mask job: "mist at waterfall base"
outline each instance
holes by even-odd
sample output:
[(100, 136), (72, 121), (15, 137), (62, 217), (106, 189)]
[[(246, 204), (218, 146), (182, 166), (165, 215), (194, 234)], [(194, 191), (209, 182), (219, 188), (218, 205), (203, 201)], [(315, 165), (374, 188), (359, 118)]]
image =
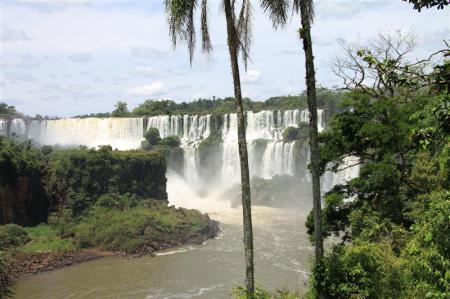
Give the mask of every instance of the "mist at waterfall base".
[[(214, 115), (166, 115), (136, 118), (93, 118), (46, 120), (0, 120), (0, 135), (15, 135), (29, 138), (40, 144), (71, 146), (84, 145), (88, 147), (96, 147), (102, 145), (109, 145), (120, 150), (139, 148), (145, 131), (151, 128), (157, 128), (162, 138), (174, 135), (179, 136), (184, 153), (183, 167), (177, 171), (181, 177), (169, 172), (173, 161), (168, 161), (169, 194), (176, 182), (181, 186), (185, 184), (190, 193), (191, 198), (184, 203), (179, 202), (179, 198), (168, 197), (170, 201), (176, 201), (178, 205), (192, 205), (192, 198), (197, 197), (202, 205), (211, 205), (210, 201), (221, 198), (237, 204), (239, 195), (240, 168), (237, 141), (237, 114), (225, 114), (220, 116)], [(288, 110), (284, 111), (275, 111), (247, 112), (247, 134), (250, 173), (254, 189), (253, 203), (274, 206), (295, 205), (306, 209), (310, 207), (303, 199), (309, 195), (310, 185), (310, 177), (307, 168), (309, 161), (309, 147), (305, 140), (283, 142), (283, 131), (289, 127), (298, 127), (309, 120), (309, 112), (305, 110)], [(327, 173), (322, 177), (322, 188), (327, 191), (334, 185), (354, 176), (357, 170), (351, 168), (337, 174)], [(207, 157), (199, 149), (202, 142), (213, 136), (220, 138), (221, 144), (208, 154), (213, 157)], [(324, 110), (318, 110), (318, 120), (319, 132), (325, 128)], [(268, 192), (273, 194), (263, 194), (264, 188)]]
[[(14, 120), (0, 120), (0, 135), (16, 135), (32, 139), (41, 144), (72, 146), (84, 145), (90, 147), (108, 144), (121, 150), (138, 148), (147, 129), (152, 127), (158, 129), (162, 138), (172, 135), (179, 135), (184, 153), (184, 166), (181, 171), (169, 168), (167, 172), (167, 190), (170, 204), (178, 207), (193, 208), (209, 213), (210, 217), (220, 222), (221, 232), (220, 236), (201, 245), (189, 245), (160, 252), (154, 258), (149, 256), (133, 259), (110, 257), (72, 266), (51, 272), (22, 278), (17, 283), (17, 298), (229, 298), (231, 288), (244, 283), (244, 268), (242, 220), (242, 212), (240, 206), (240, 172), (237, 139), (237, 122), (235, 114), (226, 114), (218, 118), (210, 115), (198, 116), (159, 116), (144, 118), (67, 119), (34, 121)], [(310, 181), (307, 166), (309, 159), (307, 141), (283, 142), (282, 133), (287, 127), (296, 126), (308, 120), (308, 111), (291, 110), (287, 111), (262, 111), (257, 113), (247, 112), (247, 135), (252, 186), (255, 253), (255, 269), (257, 282), (267, 288), (288, 288), (302, 293), (306, 288), (313, 251), (304, 226), (305, 216), (311, 208)], [(204, 169), (199, 156), (199, 146), (212, 132), (220, 135), (223, 144), (207, 158), (213, 162), (211, 169)], [(352, 177), (356, 170), (349, 168), (338, 174), (327, 173), (323, 178), (324, 190), (335, 184)], [(319, 111), (319, 128), (323, 129), (323, 111)]]

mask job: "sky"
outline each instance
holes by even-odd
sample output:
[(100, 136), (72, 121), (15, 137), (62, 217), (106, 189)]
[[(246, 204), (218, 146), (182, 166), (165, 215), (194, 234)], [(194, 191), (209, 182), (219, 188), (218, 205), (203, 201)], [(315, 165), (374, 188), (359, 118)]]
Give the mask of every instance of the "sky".
[[(206, 57), (198, 48), (191, 67), (185, 45), (181, 44), (174, 50), (171, 45), (164, 13), (163, 0), (0, 0), (0, 101), (16, 106), (17, 110), (28, 115), (36, 114), (67, 117), (76, 115), (112, 111), (116, 102), (120, 100), (127, 102), (130, 110), (147, 99), (170, 99), (180, 102), (203, 98), (233, 96), (233, 90), (228, 51), (226, 45), (226, 26), (224, 13), (220, 9), (219, 0), (209, 0), (209, 19), (214, 52)], [(349, 42), (364, 42), (381, 32), (412, 31), (416, 34), (418, 47), (415, 53), (418, 58), (444, 47), (443, 39), (450, 39), (450, 9), (442, 10), (430, 9), (417, 13), (409, 3), (398, 0), (315, 0), (316, 18), (312, 29), (318, 84), (327, 87), (340, 86), (341, 82), (331, 71), (329, 65), (341, 52), (338, 40), (343, 39)], [(304, 58), (297, 32), (301, 20), (294, 15), (284, 30), (273, 30), (267, 17), (259, 7), (259, 0), (254, 0), (253, 45), (251, 49), (251, 61), (246, 72), (241, 69), (243, 95), (256, 100), (264, 100), (272, 96), (298, 94), (305, 89), (304, 76)]]

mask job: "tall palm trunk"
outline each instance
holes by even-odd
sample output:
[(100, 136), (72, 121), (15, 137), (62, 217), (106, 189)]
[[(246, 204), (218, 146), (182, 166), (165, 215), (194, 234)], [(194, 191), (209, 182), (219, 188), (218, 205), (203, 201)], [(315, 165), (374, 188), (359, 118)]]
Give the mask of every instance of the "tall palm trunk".
[(237, 113), (238, 141), (240, 161), (242, 197), (243, 215), (244, 242), (245, 250), (246, 276), (246, 285), (247, 295), (252, 299), (254, 292), (254, 274), (253, 251), (253, 234), (252, 225), (251, 204), (249, 171), (248, 156), (246, 138), (246, 125), (242, 100), (238, 59), (238, 39), (235, 24), (233, 10), (230, 0), (224, 0), (224, 4), (227, 26), (227, 38), (231, 64)]
[[(300, 7), (302, 28), (300, 34), (303, 42), (303, 46), (305, 54), (306, 79), (307, 93), (307, 98), (310, 115), (310, 119), (309, 123), (310, 129), (310, 148), (311, 164), (312, 184), (313, 200), (314, 222), (315, 252), (315, 257), (316, 265), (321, 265), (323, 258), (323, 242), (321, 214), (320, 168), (320, 156), (318, 140), (317, 113), (317, 106), (315, 81), (314, 57), (312, 47), (310, 14), (311, 10), (309, 6), (313, 4), (305, 0), (300, 0)], [(318, 298), (324, 298), (324, 294), (319, 281), (316, 285)]]

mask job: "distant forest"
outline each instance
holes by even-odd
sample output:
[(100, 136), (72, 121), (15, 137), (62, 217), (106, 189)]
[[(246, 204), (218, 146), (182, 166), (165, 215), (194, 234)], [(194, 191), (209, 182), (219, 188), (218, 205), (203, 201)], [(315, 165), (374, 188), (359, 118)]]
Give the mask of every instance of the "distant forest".
[[(200, 99), (189, 102), (177, 102), (173, 100), (160, 100), (148, 99), (130, 111), (126, 102), (120, 100), (115, 104), (113, 112), (95, 113), (74, 116), (76, 118), (99, 117), (134, 117), (164, 115), (183, 115), (187, 114), (194, 115), (235, 113), (235, 101), (233, 97), (219, 98), (214, 97), (209, 99)], [(292, 95), (271, 97), (264, 101), (255, 101), (249, 98), (243, 98), (244, 110), (256, 112), (263, 110), (280, 110), (307, 109), (306, 91), (298, 95)], [(339, 105), (346, 95), (346, 91), (332, 90), (325, 88), (319, 88), (317, 91), (317, 99), (318, 107), (325, 110), (330, 114), (339, 111)], [(0, 118), (22, 118), (45, 119), (53, 119), (54, 117), (43, 116), (39, 115), (33, 116), (26, 116), (16, 111), (16, 107), (0, 102)]]
[[(120, 101), (115, 105), (115, 109), (110, 113), (101, 113), (76, 116), (79, 117), (127, 117), (144, 116), (196, 114), (194, 115), (214, 114), (233, 113), (236, 111), (234, 97), (218, 98), (214, 97), (211, 99), (200, 99), (189, 102), (176, 102), (172, 100), (147, 100), (129, 112), (127, 103)], [(302, 109), (307, 109), (306, 91), (298, 95), (293, 95), (271, 97), (264, 101), (255, 101), (249, 98), (243, 98), (244, 110), (256, 112), (263, 110), (279, 110)], [(346, 93), (342, 91), (336, 91), (325, 88), (319, 88), (317, 93), (318, 105), (319, 108), (332, 112), (338, 111), (339, 104)]]

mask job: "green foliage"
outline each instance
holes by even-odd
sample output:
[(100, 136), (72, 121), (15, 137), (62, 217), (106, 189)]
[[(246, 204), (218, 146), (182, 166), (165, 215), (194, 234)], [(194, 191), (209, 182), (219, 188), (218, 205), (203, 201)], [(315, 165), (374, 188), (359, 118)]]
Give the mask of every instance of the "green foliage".
[(4, 299), (12, 297), (14, 294), (13, 290), (14, 278), (12, 274), (8, 258), (0, 251), (0, 299)]
[(249, 299), (247, 298), (256, 299), (299, 299), (300, 297), (299, 293), (294, 293), (284, 289), (278, 289), (272, 292), (264, 289), (258, 286), (255, 289), (255, 294), (251, 297), (248, 296), (244, 287), (239, 286), (232, 289), (231, 294), (233, 298), (238, 299)]
[(414, 9), (418, 10), (419, 12), (424, 8), (429, 9), (427, 8), (437, 7), (437, 9), (444, 9), (445, 6), (449, 5), (449, 1), (447, 0), (404, 0), (402, 1), (407, 1), (412, 4), (413, 4)]
[[(0, 199), (0, 224), (13, 222), (23, 225), (30, 225), (45, 221), (47, 215), (45, 211), (50, 204), (45, 192), (43, 182), (43, 178), (45, 166), (45, 160), (40, 150), (32, 146), (30, 141), (20, 142), (0, 136)], [(23, 203), (28, 203), (25, 210)]]
[(170, 136), (168, 136), (162, 139), (158, 142), (158, 145), (162, 146), (175, 147), (179, 147), (181, 142), (178, 136), (174, 135)]
[(329, 298), (399, 298), (402, 288), (402, 283), (400, 275), (399, 277), (400, 266), (388, 244), (381, 243), (375, 244), (363, 242), (347, 246), (335, 245), (325, 259), (321, 268), (316, 266), (314, 275), (315, 279), (313, 283), (321, 286)]
[(53, 253), (60, 253), (72, 251), (77, 249), (77, 248), (70, 239), (62, 239), (60, 235), (58, 230), (51, 226), (45, 224), (41, 224), (34, 227), (25, 228), (31, 240), (26, 244), (17, 249), (18, 251), (29, 254), (36, 253), (50, 252)]
[(67, 207), (73, 211), (74, 215), (78, 215), (84, 210), (94, 204), (99, 196), (109, 193), (116, 193), (120, 194), (131, 193), (141, 197), (151, 197), (163, 200), (167, 199), (165, 188), (166, 181), (165, 176), (166, 164), (163, 156), (157, 152), (132, 151), (126, 152), (112, 151), (110, 147), (103, 147), (98, 150), (89, 149), (65, 150), (56, 151), (51, 156), (48, 162), (48, 169), (46, 179), (46, 190), (49, 195), (58, 205)]
[[(327, 167), (336, 170), (341, 166), (344, 157), (358, 156), (360, 165), (359, 176), (340, 186), (336, 187), (326, 195), (322, 218), (325, 236), (335, 235), (342, 237), (342, 243), (335, 246), (320, 265), (316, 266), (313, 272), (313, 282), (320, 285), (330, 298), (447, 298), (450, 291), (449, 253), (450, 249), (449, 193), (450, 179), (449, 95), (439, 74), (436, 81), (428, 79), (435, 77), (435, 73), (429, 74), (425, 80), (431, 84), (417, 93), (417, 82), (400, 68), (396, 68), (394, 73), (384, 77), (387, 85), (392, 83), (393, 93), (389, 96), (378, 90), (368, 92), (358, 89), (348, 94), (342, 105), (345, 110), (332, 118), (327, 129), (320, 137), (323, 145), (321, 149), (323, 169)], [(368, 61), (388, 72), (390, 66), (388, 61), (381, 62), (372, 57), (376, 61)], [(315, 231), (311, 213), (306, 223), (309, 235)], [(359, 53), (369, 60), (372, 54)], [(437, 67), (434, 72), (441, 72), (441, 68)]]
[(293, 141), (298, 139), (298, 129), (295, 127), (288, 127), (284, 130), (283, 135), (283, 141), (288, 142)]
[(450, 223), (449, 219), (450, 203), (450, 192), (446, 191), (434, 192), (427, 196), (428, 206), (423, 214), (417, 215), (418, 221), (413, 225), (412, 230), (414, 236), (407, 245), (403, 253), (405, 261), (405, 269), (407, 280), (407, 294), (412, 298), (446, 298), (450, 291)]
[(147, 141), (150, 146), (154, 146), (158, 144), (158, 143), (161, 139), (160, 134), (158, 129), (154, 128), (149, 128), (147, 132), (144, 135), (145, 140)]
[(0, 233), (1, 239), (12, 253), (23, 253), (32, 255), (38, 253), (52, 253), (59, 254), (77, 250), (81, 248), (93, 248), (130, 253), (147, 253), (164, 247), (176, 245), (182, 242), (199, 240), (201, 236), (214, 233), (208, 216), (196, 210), (179, 209), (168, 207), (167, 203), (151, 199), (143, 199), (131, 194), (105, 194), (100, 196), (94, 205), (80, 216), (74, 217), (71, 210), (64, 210), (50, 215), (48, 224), (41, 224), (37, 226), (24, 228), (16, 225), (10, 225), (0, 226)]
[(164, 157), (167, 162), (168, 167), (182, 173), (184, 169), (184, 151), (179, 147), (181, 143), (180, 139), (177, 135), (168, 136), (162, 139), (161, 138), (158, 129), (154, 128), (150, 128), (144, 135), (145, 140), (141, 144), (141, 148), (145, 151), (154, 150), (160, 153)]
[(96, 247), (107, 250), (137, 253), (148, 247), (163, 246), (163, 244), (176, 244), (182, 240), (187, 240), (200, 234), (201, 231), (207, 229), (209, 217), (195, 210), (177, 209), (153, 200), (142, 200), (138, 203), (131, 197), (121, 197), (109, 195), (100, 201), (82, 217), (74, 228), (74, 241), (82, 247)]
[(5, 104), (7, 103), (0, 102), (0, 118), (9, 118), (22, 117), (24, 116), (17, 112), (15, 107), (11, 105)]
[(302, 123), (297, 127), (288, 127), (284, 130), (283, 135), (283, 140), (284, 142), (288, 142), (296, 140), (307, 140), (309, 137), (309, 126), (306, 124)]
[[(225, 98), (217, 98), (213, 97), (212, 99), (199, 99), (194, 101), (178, 103), (170, 100), (147, 100), (134, 109), (129, 116), (145, 116), (168, 115), (194, 115), (234, 113), (236, 111), (234, 98), (229, 97)], [(297, 96), (284, 96), (272, 97), (263, 102), (257, 101), (253, 101), (248, 98), (243, 98), (243, 103), (245, 111), (249, 111), (258, 112), (262, 110), (279, 110), (308, 109), (305, 92)], [(342, 99), (345, 93), (341, 91), (334, 91), (320, 87), (317, 90), (317, 100), (318, 108), (326, 110), (330, 115), (340, 110), (338, 106)]]
[(15, 224), (8, 224), (0, 226), (0, 249), (5, 249), (10, 247), (21, 246), (28, 242), (30, 239), (25, 229)]
[(115, 117), (123, 117), (128, 116), (129, 112), (128, 110), (127, 103), (122, 101), (118, 101), (114, 106), (115, 108), (112, 113), (112, 116)]

